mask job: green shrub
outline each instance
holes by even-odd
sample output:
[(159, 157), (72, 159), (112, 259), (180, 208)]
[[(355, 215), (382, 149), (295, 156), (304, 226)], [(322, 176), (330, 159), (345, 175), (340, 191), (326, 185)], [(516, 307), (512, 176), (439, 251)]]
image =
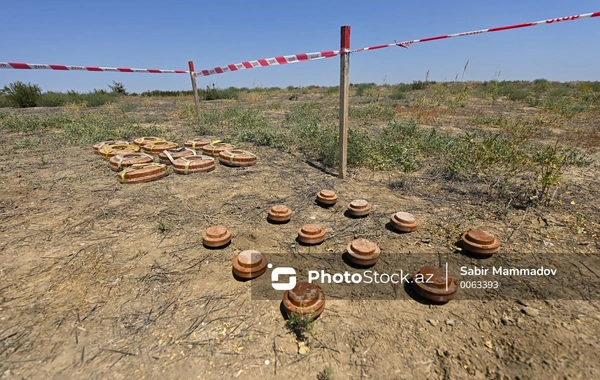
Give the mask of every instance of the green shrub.
[(121, 82), (117, 82), (113, 81), (113, 84), (108, 86), (111, 90), (113, 92), (120, 95), (126, 95), (128, 94), (124, 86)]
[(429, 83), (430, 82), (425, 81), (425, 82), (418, 80), (420, 81), (413, 81), (411, 88), (413, 90), (422, 90), (428, 87)]
[(217, 88), (215, 84), (212, 84), (212, 87), (207, 86), (205, 90), (200, 90), (201, 99), (211, 101), (209, 100), (230, 99), (237, 99), (239, 94), (239, 90), (234, 87), (230, 87), (226, 89), (221, 89)]
[(529, 90), (521, 85), (517, 82), (502, 81), (498, 83), (498, 94), (502, 96), (506, 96), (509, 100), (514, 101), (519, 101), (527, 99), (531, 95)]
[(378, 86), (374, 83), (360, 83), (358, 84), (351, 84), (352, 87), (356, 87), (356, 96), (357, 96), (361, 97), (367, 95), (370, 91), (368, 90), (372, 90)]
[(401, 99), (405, 99), (407, 95), (408, 92), (411, 91), (411, 85), (407, 84), (397, 84), (392, 87), (392, 92), (389, 97), (392, 99), (400, 100)]
[(333, 87), (328, 87), (326, 91), (326, 95), (331, 96), (338, 95), (340, 90), (340, 87), (338, 86), (331, 86)]
[(6, 97), (6, 96), (0, 94), (0, 108), (10, 107), (11, 103), (10, 102)]
[(80, 104), (85, 103), (91, 107), (95, 107), (103, 105), (114, 102), (120, 95), (117, 93), (109, 93), (104, 90), (95, 89), (95, 91), (84, 94), (80, 94), (74, 103)]
[(4, 93), (7, 100), (12, 104), (17, 107), (25, 108), (29, 107), (33, 107), (37, 106), (37, 102), (41, 94), (41, 90), (38, 85), (29, 83), (28, 84), (18, 81), (9, 84), (3, 88), (2, 93)]
[(533, 82), (534, 87), (534, 91), (539, 94), (541, 93), (545, 93), (548, 89), (549, 87), (549, 83), (547, 79), (535, 79)]
[(43, 107), (58, 107), (63, 106), (68, 103), (69, 103), (72, 97), (67, 94), (56, 92), (46, 92), (40, 96), (38, 102), (38, 106)]

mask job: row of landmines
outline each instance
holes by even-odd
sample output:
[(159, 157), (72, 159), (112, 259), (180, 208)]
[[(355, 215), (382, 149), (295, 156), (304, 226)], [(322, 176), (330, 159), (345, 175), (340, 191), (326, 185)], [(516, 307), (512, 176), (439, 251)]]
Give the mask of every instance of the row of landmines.
[(216, 140), (212, 140), (200, 137), (189, 140), (182, 146), (177, 143), (153, 136), (135, 138), (132, 142), (119, 140), (105, 141), (93, 145), (94, 151), (109, 162), (110, 169), (117, 172), (117, 177), (121, 183), (138, 183), (156, 180), (167, 176), (169, 172), (168, 167), (172, 166), (174, 173), (185, 175), (195, 173), (209, 172), (215, 169), (217, 160), (223, 165), (235, 167), (244, 167), (254, 165), (257, 159), (256, 155), (244, 150), (236, 149), (233, 145)]

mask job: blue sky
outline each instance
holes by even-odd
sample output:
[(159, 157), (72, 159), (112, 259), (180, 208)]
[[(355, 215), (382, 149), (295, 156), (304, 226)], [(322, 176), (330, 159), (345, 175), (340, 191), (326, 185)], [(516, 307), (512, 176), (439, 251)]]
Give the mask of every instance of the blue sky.
[[(4, 1), (0, 8), (0, 61), (54, 64), (167, 69), (187, 69), (187, 62), (193, 59), (197, 70), (273, 56), (339, 49), (340, 25), (351, 25), (351, 47), (355, 48), (453, 33), (599, 11), (600, 3), (591, 0), (573, 1), (492, 1), (476, 0), (384, 1), (380, 0), (314, 1), (207, 1), (105, 0), (100, 2), (57, 0), (50, 1), (24, 0), (20, 1)], [(429, 80), (450, 81), (462, 76), (463, 66), (470, 60), (464, 80), (490, 80), (500, 71), (500, 80), (532, 80), (538, 78), (561, 81), (578, 80), (600, 80), (599, 62), (600, 17), (562, 23), (414, 44), (408, 50), (395, 47), (353, 54), (351, 58), (350, 83), (373, 82), (390, 84), (424, 79), (429, 69)], [(189, 76), (184, 74), (167, 74), (76, 72), (0, 69), (0, 86), (17, 80), (39, 84), (43, 91), (87, 91), (97, 88), (107, 89), (113, 81), (122, 82), (130, 92), (191, 89)], [(199, 88), (215, 83), (219, 87), (337, 85), (339, 81), (339, 57), (272, 67), (253, 69), (198, 78)]]

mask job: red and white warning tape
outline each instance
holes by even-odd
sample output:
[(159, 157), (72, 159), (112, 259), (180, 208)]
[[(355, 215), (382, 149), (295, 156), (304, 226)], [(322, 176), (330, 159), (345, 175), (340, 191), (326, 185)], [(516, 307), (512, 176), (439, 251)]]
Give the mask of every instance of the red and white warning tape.
[(43, 69), (67, 71), (82, 71), (105, 72), (114, 72), (137, 73), (166, 73), (189, 74), (189, 71), (183, 70), (173, 70), (151, 69), (125, 68), (100, 67), (96, 66), (73, 66), (50, 64), (36, 64), (12, 62), (0, 62), (0, 69)]
[(232, 64), (207, 70), (203, 70), (194, 74), (196, 76), (205, 76), (246, 69), (292, 63), (324, 58), (330, 58), (340, 54), (351, 53), (374, 50), (396, 46), (407, 48), (412, 44), (421, 42), (425, 42), (455, 37), (467, 36), (472, 35), (520, 28), (532, 26), (550, 24), (563, 21), (569, 21), (600, 16), (600, 12), (590, 13), (532, 22), (472, 31), (419, 39), (360, 48), (341, 52), (339, 50), (305, 54), (300, 54), (263, 59), (252, 61), (248, 61), (236, 64)]
[[(353, 53), (365, 51), (374, 50), (396, 46), (408, 48), (411, 44), (438, 40), (455, 37), (460, 37), (492, 32), (508, 30), (533, 26), (551, 24), (566, 21), (572, 21), (580, 19), (591, 18), (600, 16), (600, 12), (589, 13), (525, 23), (484, 29), (467, 32), (463, 32), (419, 39), (367, 47), (345, 51), (334, 50), (311, 53), (304, 53), (243, 62), (199, 71), (192, 74), (197, 77), (213, 75), (258, 67), (262, 67), (287, 64), (334, 57), (340, 54)], [(90, 66), (75, 66), (40, 64), (34, 64), (10, 62), (0, 62), (0, 69), (39, 69), (85, 71), (106, 72), (121, 72), (190, 74), (190, 71), (182, 70), (142, 69), (128, 68), (117, 68)]]
[(490, 32), (494, 32), (515, 29), (533, 26), (551, 24), (566, 21), (572, 21), (580, 19), (591, 18), (600, 16), (600, 12), (595, 12), (583, 14), (556, 18), (539, 21), (504, 26), (471, 31), (438, 36), (393, 43), (362, 48), (351, 50), (350, 53), (360, 52), (369, 50), (373, 50), (395, 46), (399, 46), (407, 48), (412, 44), (416, 43), (434, 41), (448, 38), (475, 35)]
[(287, 64), (334, 57), (340, 54), (340, 51), (326, 51), (310, 53), (305, 53), (283, 56), (279, 56), (271, 58), (261, 59), (233, 64), (228, 65), (206, 70), (202, 70), (193, 74), (196, 76), (206, 76), (228, 72), (254, 68), (257, 67), (262, 67)]

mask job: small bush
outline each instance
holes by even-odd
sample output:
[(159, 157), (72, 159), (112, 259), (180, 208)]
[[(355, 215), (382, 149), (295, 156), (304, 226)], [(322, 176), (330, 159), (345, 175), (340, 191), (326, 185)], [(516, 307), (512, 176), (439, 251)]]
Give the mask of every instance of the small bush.
[(363, 96), (370, 95), (370, 94), (374, 88), (375, 89), (377, 85), (374, 83), (361, 83), (357, 84), (351, 84), (352, 87), (356, 87), (356, 96), (362, 97)]
[(535, 79), (533, 82), (534, 87), (534, 91), (539, 94), (541, 93), (545, 93), (548, 89), (549, 87), (549, 83), (547, 79)]
[(6, 97), (6, 96), (0, 94), (0, 108), (10, 107), (11, 103), (10, 102)]
[(38, 106), (43, 107), (58, 107), (63, 106), (68, 103), (73, 98), (67, 94), (56, 92), (46, 92), (40, 96), (38, 102)]
[(212, 84), (212, 87), (207, 86), (205, 90), (201, 90), (201, 98), (208, 101), (212, 100), (227, 99), (237, 99), (239, 94), (239, 90), (234, 87), (230, 87), (226, 89), (221, 89), (217, 88), (215, 84)]
[(116, 93), (109, 93), (103, 90), (96, 89), (92, 92), (80, 95), (77, 100), (76, 103), (80, 104), (85, 102), (89, 107), (95, 107), (111, 103), (117, 99), (119, 95)]
[(338, 86), (331, 86), (333, 87), (328, 87), (326, 91), (326, 95), (331, 96), (338, 95), (340, 90), (340, 87)]
[(411, 85), (407, 84), (397, 84), (392, 87), (392, 92), (389, 97), (396, 100), (404, 99), (407, 97), (407, 93), (411, 90)]
[(422, 90), (428, 87), (429, 82), (425, 82), (418, 80), (420, 81), (413, 81), (411, 88), (413, 90)]
[(41, 88), (37, 85), (29, 83), (28, 84), (18, 81), (10, 84), (4, 87), (2, 91), (5, 95), (7, 100), (12, 104), (17, 107), (24, 108), (37, 106), (37, 102), (41, 94)]
[(506, 96), (509, 100), (514, 101), (521, 101), (527, 99), (531, 95), (529, 90), (518, 84), (518, 82), (508, 82), (504, 81), (499, 83), (498, 90), (499, 95)]
[(120, 95), (126, 95), (128, 94), (124, 86), (121, 82), (117, 82), (113, 81), (113, 84), (108, 86), (111, 90), (113, 92)]

